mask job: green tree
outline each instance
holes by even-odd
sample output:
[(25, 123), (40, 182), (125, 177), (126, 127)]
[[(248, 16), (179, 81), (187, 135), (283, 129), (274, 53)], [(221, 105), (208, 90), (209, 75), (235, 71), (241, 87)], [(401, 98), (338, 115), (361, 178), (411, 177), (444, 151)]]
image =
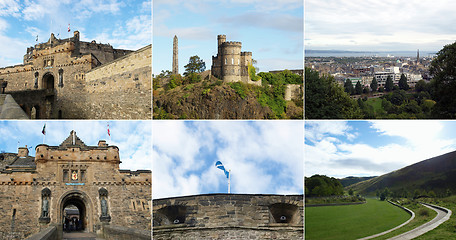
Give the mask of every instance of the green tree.
[(353, 196), (354, 192), (353, 189), (350, 188), (348, 192), (349, 195), (352, 196)]
[(346, 119), (363, 118), (361, 111), (356, 102), (351, 99), (336, 82), (332, 76), (325, 75), (319, 76), (319, 73), (309, 68), (305, 68), (305, 115), (307, 119)]
[(388, 76), (385, 84), (385, 91), (390, 92), (392, 89), (393, 91), (393, 85), (394, 87), (393, 81), (391, 77), (392, 76)]
[(361, 84), (359, 80), (356, 84), (355, 89), (355, 94), (359, 95), (362, 94), (363, 89)]
[(184, 76), (186, 76), (192, 73), (199, 73), (205, 71), (206, 65), (205, 67), (205, 62), (196, 55), (190, 57), (189, 62), (189, 63), (183, 67), (185, 68)]
[(350, 79), (346, 79), (344, 86), (344, 88), (345, 92), (346, 92), (350, 95), (352, 95), (354, 92), (354, 88), (351, 80)]
[(423, 80), (419, 80), (415, 85), (415, 90), (418, 92), (426, 91), (427, 87), (426, 85), (427, 85), (425, 81)]
[(430, 69), (430, 74), (434, 76), (433, 80), (435, 81), (433, 98), (436, 102), (432, 112), (433, 117), (440, 118), (456, 118), (456, 99), (454, 96), (456, 89), (456, 42), (445, 46), (439, 51), (434, 59), (431, 63)]
[(401, 74), (401, 77), (398, 84), (399, 85), (399, 89), (403, 90), (407, 90), (409, 89), (409, 85), (408, 85), (406, 76), (403, 74)]
[(373, 77), (373, 79), (370, 85), (372, 92), (376, 92), (378, 88), (378, 83), (375, 77)]

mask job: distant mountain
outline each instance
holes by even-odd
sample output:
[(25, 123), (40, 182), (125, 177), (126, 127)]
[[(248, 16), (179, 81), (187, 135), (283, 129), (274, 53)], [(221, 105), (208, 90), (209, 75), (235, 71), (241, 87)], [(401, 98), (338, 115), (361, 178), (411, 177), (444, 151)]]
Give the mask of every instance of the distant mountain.
[(343, 179), (338, 179), (343, 186), (344, 187), (346, 187), (353, 184), (364, 181), (374, 178), (376, 176), (366, 177), (358, 177), (348, 176), (350, 177), (341, 178)]
[(348, 186), (346, 189), (351, 188), (357, 192), (366, 195), (375, 195), (376, 190), (380, 190), (387, 188), (393, 192), (405, 192), (412, 193), (416, 190), (423, 190), (428, 191), (432, 190), (437, 194), (443, 194), (449, 189), (452, 193), (456, 193), (456, 151), (454, 151), (449, 153), (428, 159), (389, 173), (384, 175), (380, 176)]

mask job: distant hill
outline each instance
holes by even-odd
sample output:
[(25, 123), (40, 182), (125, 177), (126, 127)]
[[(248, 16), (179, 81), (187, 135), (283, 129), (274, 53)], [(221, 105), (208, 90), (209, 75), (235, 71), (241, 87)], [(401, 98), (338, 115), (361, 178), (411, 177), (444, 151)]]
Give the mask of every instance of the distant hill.
[(346, 187), (353, 184), (364, 181), (374, 178), (376, 176), (366, 177), (358, 177), (348, 176), (350, 177), (341, 178), (343, 179), (338, 179), (344, 188), (345, 187)]
[(406, 192), (410, 193), (416, 190), (434, 191), (437, 195), (445, 193), (449, 189), (452, 193), (456, 193), (456, 151), (452, 152), (428, 159), (389, 173), (384, 175), (380, 176), (364, 181), (353, 184), (346, 188), (352, 188), (357, 192), (366, 195), (375, 195), (375, 191), (387, 188), (393, 192)]

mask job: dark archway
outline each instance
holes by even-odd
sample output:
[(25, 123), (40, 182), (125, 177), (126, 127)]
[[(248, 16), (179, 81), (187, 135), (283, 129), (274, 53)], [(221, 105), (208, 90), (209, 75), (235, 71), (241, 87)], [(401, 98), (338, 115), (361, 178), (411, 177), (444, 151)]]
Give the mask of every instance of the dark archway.
[(53, 77), (52, 73), (48, 72), (49, 73), (44, 74), (42, 80), (42, 88), (45, 89), (54, 89), (54, 75)]
[[(87, 232), (93, 232), (92, 211), (92, 205), (90, 200), (88, 196), (84, 193), (80, 191), (73, 191), (64, 195), (60, 202), (59, 207), (59, 220), (62, 225), (62, 229), (68, 231), (72, 230), (73, 231), (75, 230)], [(71, 228), (70, 225), (70, 221), (72, 221)]]

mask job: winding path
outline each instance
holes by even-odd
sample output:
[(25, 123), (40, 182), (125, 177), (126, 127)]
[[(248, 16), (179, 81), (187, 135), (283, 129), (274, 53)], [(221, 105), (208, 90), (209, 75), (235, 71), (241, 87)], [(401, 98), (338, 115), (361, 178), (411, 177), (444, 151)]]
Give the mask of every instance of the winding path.
[(404, 233), (394, 237), (387, 239), (390, 240), (407, 240), (415, 238), (427, 232), (432, 230), (441, 224), (449, 219), (452, 213), (452, 211), (448, 209), (438, 206), (424, 203), (420, 203), (423, 205), (437, 212), (437, 216), (435, 218), (428, 222), (416, 228)]

